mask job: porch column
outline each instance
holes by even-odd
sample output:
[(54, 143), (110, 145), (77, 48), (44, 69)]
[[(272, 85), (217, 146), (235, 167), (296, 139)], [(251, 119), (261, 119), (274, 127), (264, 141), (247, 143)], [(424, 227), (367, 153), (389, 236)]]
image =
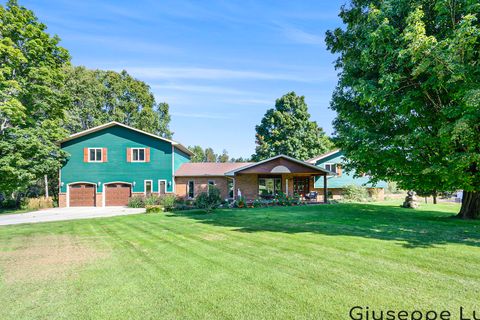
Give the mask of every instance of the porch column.
[(327, 182), (327, 176), (325, 173), (324, 178), (324, 202), (325, 204), (328, 203), (328, 199)]
[(285, 189), (285, 193), (288, 197), (288, 177), (286, 177), (285, 180), (285, 186), (286, 184)]

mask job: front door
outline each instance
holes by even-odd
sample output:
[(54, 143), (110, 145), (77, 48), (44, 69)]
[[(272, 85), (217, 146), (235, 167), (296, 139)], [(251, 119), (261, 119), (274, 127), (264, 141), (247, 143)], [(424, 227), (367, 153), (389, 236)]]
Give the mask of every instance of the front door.
[(293, 180), (293, 188), (294, 194), (297, 194), (301, 196), (305, 196), (304, 195), (309, 193), (309, 186), (310, 178), (308, 177), (294, 177)]
[(159, 194), (162, 195), (166, 194), (166, 181), (164, 180), (159, 180)]

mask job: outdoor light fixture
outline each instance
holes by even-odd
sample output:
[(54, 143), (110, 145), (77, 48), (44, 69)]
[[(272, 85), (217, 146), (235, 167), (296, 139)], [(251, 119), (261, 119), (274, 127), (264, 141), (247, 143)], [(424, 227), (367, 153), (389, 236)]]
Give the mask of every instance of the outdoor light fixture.
[(60, 186), (61, 185), (62, 188), (64, 186), (64, 182), (61, 182)]
[(96, 184), (100, 187), (101, 183), (100, 181)]
[(135, 187), (136, 183), (137, 182), (133, 181), (132, 185)]
[(172, 183), (171, 181), (168, 181), (168, 185), (169, 187), (173, 184)]

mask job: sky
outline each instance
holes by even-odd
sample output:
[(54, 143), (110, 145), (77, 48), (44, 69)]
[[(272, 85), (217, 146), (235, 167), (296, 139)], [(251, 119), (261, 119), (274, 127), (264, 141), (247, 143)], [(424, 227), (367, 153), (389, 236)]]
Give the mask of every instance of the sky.
[(172, 118), (170, 127), (174, 133), (173, 138), (186, 146), (199, 145), (212, 148), (218, 153), (226, 149), (232, 157), (249, 157), (255, 151), (255, 128), (267, 110), (274, 107), (275, 100), (290, 91), (305, 96), (312, 117), (330, 136), (333, 132), (332, 123), (336, 113), (328, 108), (338, 75), (333, 66), (335, 58), (327, 49), (324, 40), (326, 30), (342, 27), (338, 12), (346, 0), (286, 1), (245, 0), (241, 1), (214, 0), (210, 1), (158, 0), (125, 1), (121, 0), (84, 0), (80, 1), (62, 0), (19, 0), (20, 4), (34, 11), (38, 18), (48, 26), (48, 32), (62, 38), (61, 45), (69, 50), (73, 64), (108, 70), (126, 70), (137, 79), (144, 81), (150, 86), (157, 102), (168, 102)]

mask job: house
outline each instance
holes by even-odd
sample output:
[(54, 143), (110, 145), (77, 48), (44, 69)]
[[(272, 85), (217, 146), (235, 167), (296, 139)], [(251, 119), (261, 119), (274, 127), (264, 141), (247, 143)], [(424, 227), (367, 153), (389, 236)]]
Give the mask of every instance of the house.
[[(321, 181), (328, 186), (327, 177), (335, 174), (325, 168), (283, 155), (279, 155), (256, 163), (190, 163), (191, 152), (180, 143), (116, 122), (112, 122), (77, 133), (59, 142), (62, 149), (70, 154), (59, 175), (59, 207), (80, 206), (125, 206), (133, 195), (166, 194), (170, 193), (186, 199), (194, 199), (199, 193), (207, 191), (210, 186), (216, 186), (224, 199), (236, 199), (241, 196), (249, 200), (272, 197), (280, 191), (290, 195), (298, 194), (303, 196), (315, 190), (315, 180)], [(326, 200), (327, 188), (321, 188), (318, 200)]]
[[(335, 175), (329, 176), (327, 183), (329, 196), (334, 199), (340, 199), (342, 196), (344, 188), (349, 185), (355, 185), (365, 187), (369, 193), (369, 195), (380, 200), (384, 199), (385, 190), (387, 187), (387, 182), (383, 181), (380, 181), (375, 184), (370, 183), (370, 177), (366, 174), (364, 174), (359, 177), (355, 177), (355, 171), (346, 172), (343, 168), (345, 160), (345, 156), (341, 149), (336, 149), (308, 160), (306, 162), (335, 173)], [(316, 179), (314, 186), (314, 190), (323, 190), (323, 179)]]
[(60, 171), (59, 178), (59, 206), (122, 206), (127, 204), (129, 199), (133, 195), (147, 195), (153, 193), (163, 194), (175, 192), (175, 185), (174, 172), (184, 163), (190, 161), (191, 151), (179, 143), (117, 122), (112, 122), (77, 133), (60, 142), (60, 147), (70, 155), (66, 163)]
[[(279, 155), (259, 162), (243, 163), (183, 163), (175, 174), (177, 196), (188, 199), (194, 199), (198, 193), (207, 191), (210, 185), (214, 185), (219, 189), (224, 199), (236, 199), (241, 196), (248, 200), (253, 200), (259, 198), (270, 198), (280, 192), (291, 196), (295, 194), (303, 196), (313, 191), (315, 178), (326, 182), (327, 176), (335, 174), (325, 169), (285, 155)], [(324, 189), (316, 200), (324, 201)]]

